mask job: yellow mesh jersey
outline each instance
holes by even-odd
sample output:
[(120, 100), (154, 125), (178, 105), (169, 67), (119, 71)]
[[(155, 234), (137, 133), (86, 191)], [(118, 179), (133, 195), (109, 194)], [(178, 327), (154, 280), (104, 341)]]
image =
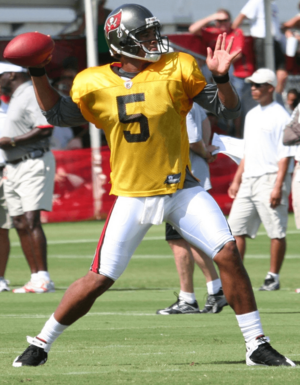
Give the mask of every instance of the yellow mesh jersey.
[(158, 62), (152, 64), (129, 81), (125, 81), (112, 71), (110, 64), (104, 66), (88, 68), (77, 75), (74, 82), (71, 93), (73, 101), (77, 104), (86, 120), (92, 122), (96, 127), (104, 130), (107, 141), (111, 151), (110, 163), (111, 167), (111, 193), (120, 196), (135, 196), (139, 197), (170, 194), (183, 187), (187, 165), (190, 168), (189, 153), (189, 145), (186, 124), (186, 116), (192, 105), (192, 99), (205, 87), (206, 82), (193, 57), (183, 53), (169, 53), (162, 56)]

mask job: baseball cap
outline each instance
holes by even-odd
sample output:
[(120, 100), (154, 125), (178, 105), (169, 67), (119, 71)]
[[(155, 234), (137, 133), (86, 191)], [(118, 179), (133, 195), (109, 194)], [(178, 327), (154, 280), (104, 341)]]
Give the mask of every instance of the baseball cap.
[(27, 72), (27, 69), (20, 66), (15, 65), (10, 63), (4, 62), (0, 62), (0, 75), (1, 75), (6, 72)]
[(246, 83), (250, 83), (251, 82), (260, 84), (265, 83), (267, 83), (273, 86), (274, 87), (276, 87), (277, 83), (277, 79), (275, 74), (272, 70), (265, 68), (261, 68), (257, 70), (251, 75), (252, 76), (246, 78), (245, 81)]

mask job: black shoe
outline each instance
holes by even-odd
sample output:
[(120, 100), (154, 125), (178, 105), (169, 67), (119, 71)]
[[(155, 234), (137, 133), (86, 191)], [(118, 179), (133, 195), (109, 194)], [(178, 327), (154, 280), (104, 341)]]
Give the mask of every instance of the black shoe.
[(279, 280), (276, 280), (272, 275), (268, 274), (265, 279), (264, 283), (259, 289), (259, 291), (270, 291), (279, 290), (280, 288), (280, 284)]
[(38, 346), (32, 344), (19, 356), (15, 359), (12, 366), (16, 367), (27, 366), (36, 366), (43, 365), (47, 360), (48, 354), (44, 349), (44, 348), (40, 346), (44, 346), (45, 347), (47, 344), (41, 341), (36, 338), (27, 337), (27, 341), (30, 343), (37, 343), (39, 346)]
[(165, 309), (157, 310), (156, 314), (162, 315), (181, 314), (197, 314), (200, 312), (199, 309), (197, 301), (196, 301), (192, 304), (190, 304), (180, 299), (178, 295), (174, 293), (177, 297), (177, 301), (173, 304)]
[(253, 340), (246, 344), (246, 364), (249, 366), (261, 365), (266, 366), (296, 366), (295, 363), (275, 350), (269, 343), (269, 337), (262, 336)]
[(200, 312), (201, 313), (218, 313), (222, 311), (223, 307), (228, 305), (228, 304), (222, 289), (220, 289), (219, 292), (213, 295), (208, 295), (206, 303), (204, 307)]

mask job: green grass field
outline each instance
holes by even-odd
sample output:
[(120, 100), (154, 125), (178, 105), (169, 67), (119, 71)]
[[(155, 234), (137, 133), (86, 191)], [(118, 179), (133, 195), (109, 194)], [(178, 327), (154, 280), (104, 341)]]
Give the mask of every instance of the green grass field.
[[(245, 362), (245, 346), (233, 311), (227, 306), (221, 313), (178, 316), (156, 316), (156, 310), (167, 306), (176, 300), (173, 291), (179, 292), (178, 278), (170, 249), (164, 239), (164, 226), (153, 226), (133, 257), (125, 273), (113, 287), (97, 301), (89, 314), (70, 327), (54, 344), (46, 365), (35, 368), (12, 368), (12, 360), (27, 347), (26, 335), (35, 336), (56, 307), (69, 285), (88, 271), (102, 227), (104, 222), (82, 222), (44, 225), (48, 241), (49, 269), (56, 286), (56, 292), (42, 295), (0, 293), (0, 384), (18, 384), (22, 383), (39, 384), (138, 384), (181, 384), (300, 384), (300, 367), (288, 368), (246, 367)], [(300, 294), (295, 294), (295, 288), (300, 287), (300, 233), (295, 228), (293, 215), (289, 217), (288, 245), (287, 254), (281, 274), (281, 290), (276, 292), (259, 292), (258, 288), (262, 283), (269, 267), (269, 241), (262, 227), (256, 240), (248, 241), (245, 265), (251, 278), (261, 316), (265, 334), (269, 336), (274, 347), (300, 365), (300, 348), (299, 344), (300, 330)], [(12, 245), (6, 278), (10, 279), (12, 288), (22, 286), (29, 278), (29, 271), (21, 250), (15, 232), (11, 231), (10, 237)], [(198, 269), (195, 274), (196, 295), (200, 306), (204, 306), (206, 293), (204, 278)]]

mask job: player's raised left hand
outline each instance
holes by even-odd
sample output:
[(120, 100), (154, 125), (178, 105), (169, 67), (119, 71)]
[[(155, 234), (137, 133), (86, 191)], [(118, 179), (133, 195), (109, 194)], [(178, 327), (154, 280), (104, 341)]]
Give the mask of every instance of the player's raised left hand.
[(236, 57), (241, 53), (241, 48), (230, 54), (234, 38), (232, 36), (226, 48), (226, 39), (227, 33), (219, 34), (216, 44), (214, 53), (210, 47), (207, 48), (207, 57), (206, 62), (209, 69), (213, 75), (217, 76), (221, 76), (227, 74), (231, 65)]

